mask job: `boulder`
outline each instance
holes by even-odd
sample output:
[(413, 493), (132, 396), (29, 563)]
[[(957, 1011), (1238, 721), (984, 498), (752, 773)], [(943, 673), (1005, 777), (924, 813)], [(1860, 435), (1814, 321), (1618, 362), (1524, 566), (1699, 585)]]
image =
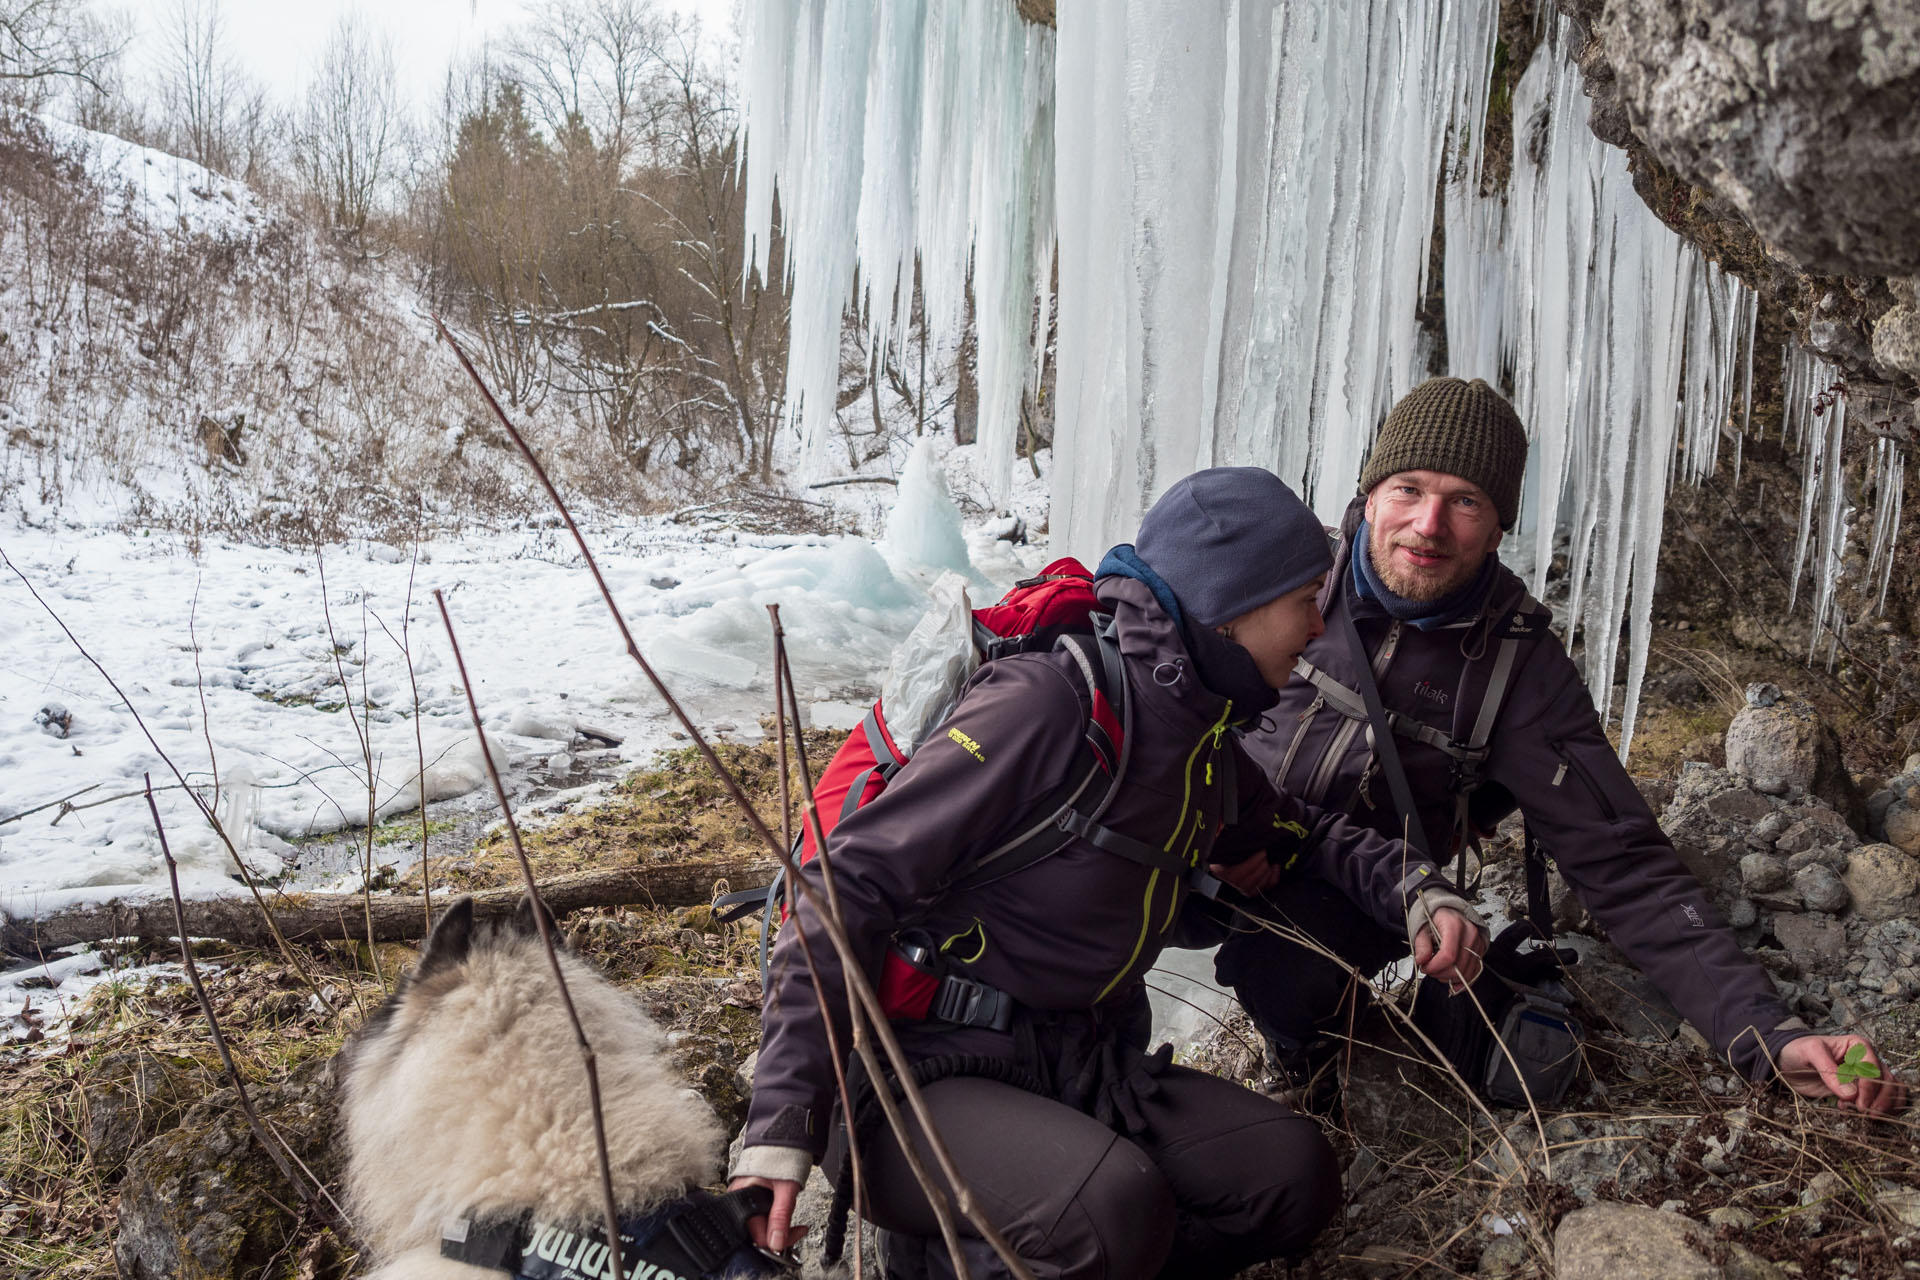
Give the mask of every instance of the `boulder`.
[(1782, 835), (1789, 825), (1789, 821), (1785, 813), (1775, 809), (1753, 825), (1746, 834), (1746, 843), (1759, 847), (1770, 847)]
[(1775, 848), (1778, 853), (1788, 855), (1821, 847), (1838, 845), (1850, 850), (1860, 843), (1859, 838), (1841, 815), (1823, 806), (1811, 806), (1776, 839)]
[(1920, 857), (1920, 794), (1908, 793), (1914, 798), (1895, 801), (1888, 806), (1882, 822), (1886, 843), (1912, 856)]
[[(283, 1179), (269, 1154), (259, 1146), (233, 1090), (224, 1088), (192, 1107), (175, 1127), (144, 1145), (132, 1156), (121, 1186), (114, 1254), (122, 1280), (245, 1280), (283, 1273), (270, 1269), (277, 1261), (289, 1276), (299, 1247), (301, 1195)], [(319, 1178), (332, 1180), (330, 1141), (335, 1091), (327, 1062), (316, 1059), (282, 1084), (253, 1087), (249, 1092), (257, 1112)]]
[(1841, 762), (1838, 738), (1806, 701), (1784, 697), (1771, 705), (1754, 705), (1753, 699), (1735, 715), (1726, 733), (1727, 770), (1750, 780), (1757, 791), (1789, 796), (1813, 795), (1840, 813), (1851, 827), (1864, 823), (1865, 803)]
[(1920, 861), (1889, 843), (1862, 846), (1851, 854), (1843, 879), (1857, 912), (1868, 920), (1883, 921), (1914, 913), (1920, 893)]
[(1836, 916), (1845, 911), (1850, 903), (1849, 891), (1839, 875), (1825, 865), (1815, 863), (1797, 870), (1793, 880), (1795, 892), (1810, 910)]
[(1836, 972), (1848, 956), (1848, 941), (1845, 926), (1828, 916), (1808, 914), (1782, 913), (1774, 916), (1772, 930), (1782, 947), (1802, 970), (1813, 972)]
[(1774, 814), (1773, 804), (1766, 796), (1744, 788), (1720, 792), (1705, 801), (1706, 810), (1721, 820), (1742, 824), (1756, 824)]
[(1785, 887), (1792, 880), (1792, 875), (1783, 860), (1772, 854), (1760, 852), (1751, 852), (1742, 857), (1739, 864), (1743, 890), (1749, 895), (1772, 893)]
[(85, 1074), (81, 1088), (84, 1101), (84, 1130), (89, 1158), (97, 1172), (105, 1178), (116, 1177), (136, 1150), (173, 1122), (205, 1088), (204, 1066), (189, 1058), (139, 1049), (111, 1053)]
[(1885, 841), (1885, 818), (1889, 809), (1898, 798), (1890, 787), (1884, 787), (1871, 794), (1867, 800), (1865, 833), (1870, 840)]
[(1560, 1280), (1720, 1280), (1726, 1273), (1708, 1258), (1710, 1236), (1703, 1226), (1681, 1215), (1635, 1205), (1604, 1202), (1568, 1213), (1555, 1232), (1554, 1273)]

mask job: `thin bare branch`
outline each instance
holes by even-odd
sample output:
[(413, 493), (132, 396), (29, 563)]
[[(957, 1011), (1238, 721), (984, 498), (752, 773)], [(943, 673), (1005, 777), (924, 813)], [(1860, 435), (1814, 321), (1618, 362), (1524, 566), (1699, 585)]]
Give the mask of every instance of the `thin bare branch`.
[[(892, 1031), (885, 1011), (837, 916), (798, 869), (704, 737), (641, 652), (574, 517), (524, 437), (499, 404), (466, 353), (443, 322), (435, 316), (435, 325), (533, 472), (572, 535), (621, 636), (629, 656), (633, 658), (755, 832), (785, 868), (789, 881), (820, 917), (859, 1005), (871, 1020), (874, 1033), (899, 1077), (902, 1093), (964, 1215), (1007, 1265), (1016, 1280), (1035, 1280), (1031, 1271), (985, 1214), (979, 1210), (911, 1075), (911, 1066)], [(911, 1136), (904, 1130), (896, 1130), (904, 1147), (911, 1145)], [(938, 1188), (928, 1185), (929, 1199), (938, 1195)]]
[(493, 759), (471, 683), (442, 592), (437, 589), (433, 593), (455, 661), (487, 773), (495, 793), (523, 879), (524, 886), (561, 1000), (573, 1029), (586, 1076), (606, 1218), (606, 1230), (611, 1276), (626, 1275), (621, 1252), (618, 1209), (614, 1193), (595, 1053), (587, 1037), (570, 994), (553, 935), (552, 922), (541, 898), (505, 788)]
[(151, 788), (150, 776), (143, 776), (147, 786), (146, 798), (168, 873), (182, 961), (190, 984), (209, 1026), (209, 1030), (225, 1069), (235, 1088), (242, 1110), (257, 1140), (287, 1181), (316, 1212), (326, 1212), (311, 1188), (296, 1175), (285, 1145), (266, 1128), (254, 1107), (250, 1095), (234, 1061), (210, 999), (198, 973), (185, 921), (176, 863)]

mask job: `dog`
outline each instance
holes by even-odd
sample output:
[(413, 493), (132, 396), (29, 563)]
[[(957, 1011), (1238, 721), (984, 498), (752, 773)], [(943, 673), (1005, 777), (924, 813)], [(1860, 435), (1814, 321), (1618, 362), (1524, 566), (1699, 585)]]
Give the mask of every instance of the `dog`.
[[(598, 1239), (605, 1205), (584, 1064), (528, 900), (508, 922), (476, 922), (471, 899), (462, 898), (434, 923), (418, 964), (343, 1047), (334, 1067), (340, 1087), (347, 1213), (377, 1267), (368, 1280), (498, 1280), (500, 1269), (443, 1256), (443, 1232), (459, 1222), (567, 1224), (520, 1243), (551, 1255), (557, 1238)], [(635, 999), (564, 949), (560, 961), (579, 1019), (596, 1056), (612, 1182), (623, 1225), (718, 1179), (724, 1136), (709, 1106), (671, 1072), (663, 1038)], [(643, 1274), (623, 1245), (629, 1275)]]

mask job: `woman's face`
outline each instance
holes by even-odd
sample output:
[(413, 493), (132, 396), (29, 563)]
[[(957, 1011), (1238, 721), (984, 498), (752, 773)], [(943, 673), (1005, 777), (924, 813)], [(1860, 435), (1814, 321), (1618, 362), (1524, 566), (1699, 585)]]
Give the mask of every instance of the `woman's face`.
[(1232, 620), (1222, 628), (1224, 634), (1250, 652), (1264, 681), (1275, 690), (1281, 688), (1291, 676), (1296, 661), (1311, 641), (1325, 632), (1324, 622), (1316, 601), (1325, 581), (1324, 574)]

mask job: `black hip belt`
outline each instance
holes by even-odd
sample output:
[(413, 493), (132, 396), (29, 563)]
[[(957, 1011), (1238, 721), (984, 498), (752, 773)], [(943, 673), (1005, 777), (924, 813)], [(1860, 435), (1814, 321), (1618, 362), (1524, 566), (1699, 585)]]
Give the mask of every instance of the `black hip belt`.
[(889, 1020), (941, 1022), (961, 1027), (983, 1027), (998, 1031), (1010, 1030), (1016, 1003), (1007, 993), (987, 984), (955, 975), (933, 972), (938, 957), (929, 945), (903, 938), (890, 947), (884, 957), (877, 994)]

